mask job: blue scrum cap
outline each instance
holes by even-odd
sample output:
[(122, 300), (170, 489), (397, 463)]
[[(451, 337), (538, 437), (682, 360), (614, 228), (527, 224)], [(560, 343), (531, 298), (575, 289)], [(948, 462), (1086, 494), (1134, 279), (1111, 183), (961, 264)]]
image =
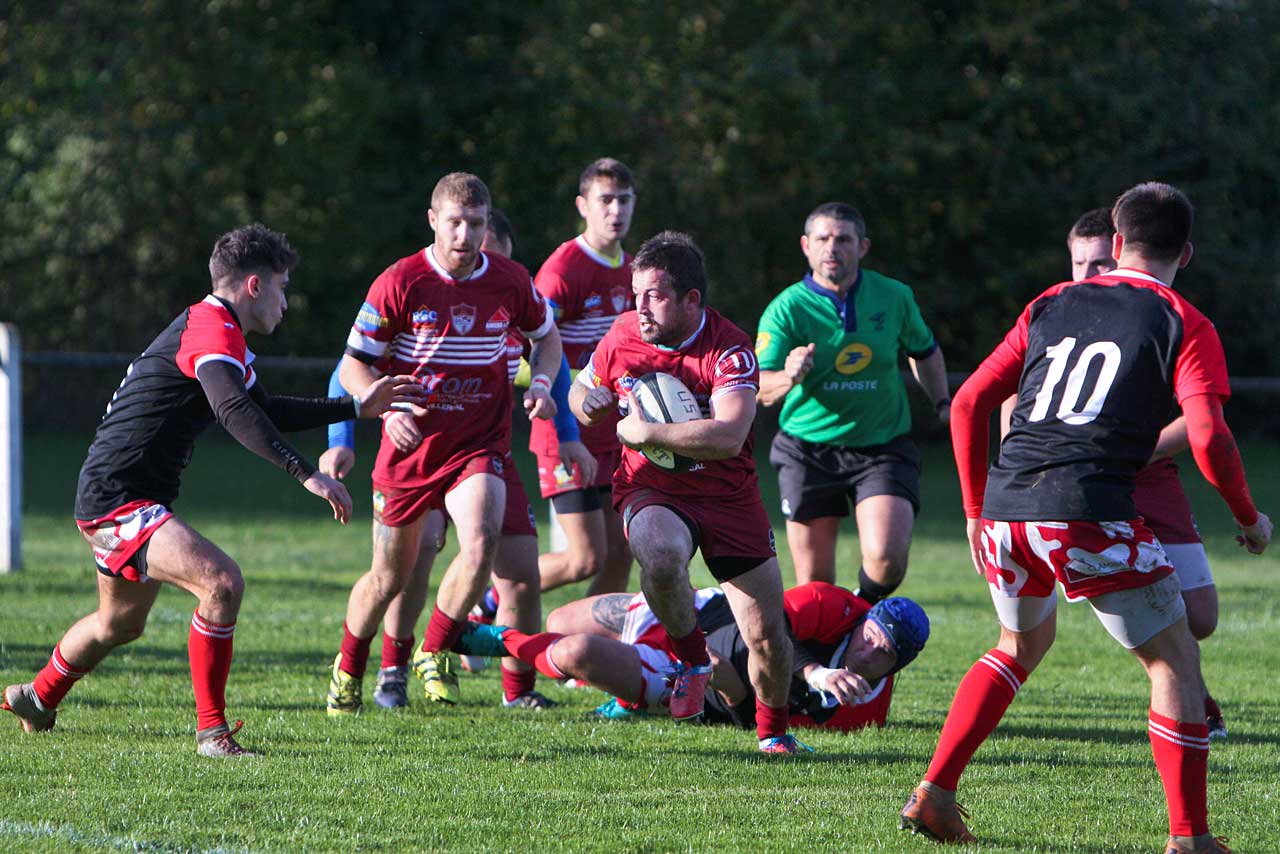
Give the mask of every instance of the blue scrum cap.
[(898, 657), (890, 673), (895, 673), (905, 667), (916, 658), (925, 645), (930, 633), (930, 622), (923, 608), (912, 600), (904, 597), (893, 597), (881, 601), (872, 607), (867, 615), (885, 632), (894, 645)]

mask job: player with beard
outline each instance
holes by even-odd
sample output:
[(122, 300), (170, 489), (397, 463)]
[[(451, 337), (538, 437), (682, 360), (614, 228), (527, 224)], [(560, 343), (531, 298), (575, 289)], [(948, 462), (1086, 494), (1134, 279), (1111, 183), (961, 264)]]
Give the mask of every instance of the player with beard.
[[(802, 747), (787, 731), (792, 652), (786, 633), (781, 577), (772, 542), (772, 530), (761, 500), (751, 450), (758, 381), (757, 364), (747, 335), (706, 304), (707, 282), (703, 254), (687, 235), (667, 231), (644, 243), (632, 263), (632, 288), (636, 309), (620, 316), (602, 340), (570, 390), (569, 404), (581, 422), (589, 426), (617, 419), (616, 433), (625, 449), (613, 479), (614, 507), (621, 513), (629, 543), (641, 569), (641, 585), (650, 606), (665, 629), (678, 659), (672, 670), (671, 716), (678, 722), (702, 718), (705, 692), (712, 670), (704, 633), (698, 628), (687, 564), (698, 549), (714, 577), (721, 583), (749, 652), (750, 681), (756, 693), (756, 723), (760, 749), (767, 753), (796, 754)], [(636, 378), (655, 370), (676, 376), (695, 396), (705, 417), (678, 424), (646, 422), (629, 393)], [(674, 474), (661, 470), (636, 449), (649, 444), (698, 461), (690, 471)]]
[[(362, 706), (362, 680), (372, 639), (392, 599), (405, 587), (418, 562), (424, 523), (431, 510), (445, 509), (458, 537), (459, 552), (443, 577), (414, 667), (427, 676), (426, 693), (440, 703), (458, 703), (458, 682), (447, 654), (467, 627), (467, 614), (482, 596), (495, 563), (507, 502), (504, 476), (509, 463), (511, 389), (508, 352), (509, 333), (515, 328), (531, 341), (532, 380), (523, 402), (530, 419), (551, 417), (556, 410), (549, 391), (562, 359), (559, 337), (551, 313), (523, 267), (507, 259), (479, 251), (489, 223), (490, 197), (486, 185), (474, 175), (454, 172), (438, 181), (427, 217), (436, 236), (431, 245), (391, 266), (374, 282), (350, 334), (340, 376), (344, 388), (362, 389), (382, 370), (408, 370), (420, 377), (429, 394), (425, 405), (391, 415), (384, 422), (384, 437), (374, 469), (374, 546), (372, 567), (354, 586), (348, 602), (343, 641), (332, 670), (327, 705), (330, 715), (355, 714)], [(422, 441), (406, 451), (392, 431), (421, 435)]]

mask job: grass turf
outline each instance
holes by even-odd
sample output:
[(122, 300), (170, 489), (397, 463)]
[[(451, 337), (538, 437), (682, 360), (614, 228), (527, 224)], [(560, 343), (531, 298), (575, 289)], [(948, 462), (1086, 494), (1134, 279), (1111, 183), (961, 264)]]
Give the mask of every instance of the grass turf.
[[(53, 733), (26, 736), (12, 719), (0, 717), (0, 850), (522, 850), (929, 851), (931, 844), (896, 830), (897, 812), (926, 765), (958, 680), (997, 634), (985, 586), (969, 568), (954, 472), (945, 447), (927, 448), (924, 500), (903, 592), (926, 606), (935, 632), (920, 659), (901, 676), (887, 729), (849, 734), (801, 732), (817, 754), (782, 762), (757, 755), (753, 733), (720, 727), (679, 728), (662, 721), (598, 723), (584, 717), (603, 695), (538, 683), (561, 707), (541, 712), (502, 710), (496, 671), (463, 677), (463, 704), (451, 710), (431, 709), (418, 693), (402, 714), (372, 709), (372, 677), (365, 679), (369, 712), (354, 720), (328, 720), (323, 700), (349, 586), (368, 564), (368, 525), (337, 526), (319, 501), (229, 441), (211, 435), (200, 444), (176, 510), (239, 561), (248, 582), (228, 695), (230, 717), (248, 721), (241, 742), (265, 755), (254, 761), (209, 761), (194, 755), (194, 715), (184, 644), (194, 600), (175, 589), (161, 593), (143, 639), (118, 650), (68, 695)], [(1107, 637), (1085, 606), (1060, 606), (1059, 642), (966, 772), (960, 792), (985, 851), (1155, 851), (1166, 833), (1163, 801), (1145, 733), (1147, 685), (1138, 664)], [(1213, 744), (1209, 785), (1211, 827), (1243, 852), (1280, 849), (1280, 700), (1276, 691), (1278, 607), (1275, 558), (1249, 558), (1232, 543), (1228, 511), (1196, 474), (1185, 477), (1203, 527), (1221, 598), (1221, 625), (1203, 648), (1206, 677), (1226, 713), (1231, 738)], [(0, 577), (0, 684), (30, 680), (64, 630), (95, 605), (92, 562), (69, 517), (75, 477), (88, 437), (43, 434), (28, 436), (24, 572)], [(1280, 448), (1255, 445), (1244, 450), (1260, 507), (1277, 507)], [(350, 482), (360, 519), (368, 519), (367, 453)], [(851, 527), (841, 543), (842, 582), (854, 578), (856, 540)], [(569, 587), (549, 595), (546, 610), (580, 593)], [(771, 511), (776, 505), (768, 471), (761, 480)], [(695, 583), (711, 583), (700, 561), (695, 561)]]

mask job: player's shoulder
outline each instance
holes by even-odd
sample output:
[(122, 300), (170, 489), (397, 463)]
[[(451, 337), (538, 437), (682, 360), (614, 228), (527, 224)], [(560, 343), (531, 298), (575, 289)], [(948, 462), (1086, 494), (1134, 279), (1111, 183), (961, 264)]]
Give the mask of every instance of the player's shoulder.
[(859, 286), (872, 293), (880, 293), (894, 296), (899, 298), (914, 299), (914, 290), (910, 285), (900, 280), (871, 269), (864, 268), (860, 270), (862, 279)]
[(752, 349), (753, 342), (748, 334), (725, 316), (712, 308), (706, 308), (706, 324), (704, 330), (707, 340), (718, 345), (745, 345), (748, 349)]
[(185, 313), (187, 330), (217, 330), (232, 337), (243, 337), (238, 319), (231, 308), (211, 293), (200, 301), (189, 306)]
[(486, 260), (489, 267), (487, 273), (501, 279), (510, 279), (524, 286), (529, 285), (530, 275), (528, 269), (518, 262), (500, 255), (489, 253), (482, 253), (482, 257)]
[(778, 312), (801, 302), (807, 301), (811, 292), (806, 283), (802, 280), (789, 285), (775, 295), (766, 308), (766, 313)]
[(412, 254), (396, 260), (383, 270), (376, 279), (376, 283), (381, 285), (385, 288), (390, 287), (405, 286), (425, 277), (435, 275), (434, 270), (427, 260), (425, 248)]

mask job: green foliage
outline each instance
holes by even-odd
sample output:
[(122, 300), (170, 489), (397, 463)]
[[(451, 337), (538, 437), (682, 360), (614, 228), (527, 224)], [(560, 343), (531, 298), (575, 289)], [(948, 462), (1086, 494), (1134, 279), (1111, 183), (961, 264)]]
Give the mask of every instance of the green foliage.
[(716, 303), (748, 330), (771, 296), (805, 272), (797, 241), (805, 213), (820, 201), (841, 197), (864, 208), (874, 244), (866, 265), (911, 282), (955, 367), (976, 364), (1029, 296), (1067, 274), (1062, 240), (1074, 217), (1139, 181), (1157, 177), (1183, 185), (1198, 205), (1197, 260), (1179, 285), (1223, 328), (1234, 374), (1280, 374), (1280, 360), (1259, 317), (1280, 312), (1278, 243), (1280, 101), (1276, 100), (1280, 7), (1272, 3), (1214, 3), (1207, 0), (975, 2), (712, 2), (682, 6), (642, 0), (612, 6), (565, 0), (524, 8), (491, 1), (420, 3), (261, 0), (38, 3), (15, 0), (0, 20), (0, 306), (24, 328), (27, 347), (134, 351), (207, 285), (203, 260), (218, 233), (255, 218), (289, 233), (304, 255), (289, 322), (267, 349), (280, 353), (333, 355), (366, 286), (383, 267), (424, 243), (426, 195), (441, 173), (462, 168), (482, 174), (518, 229), (518, 257), (532, 268), (580, 226), (572, 204), (579, 169), (596, 156), (615, 154), (636, 169), (642, 193), (631, 245), (666, 226), (691, 230), (709, 252)]
[[(919, 600), (930, 613), (934, 631), (924, 653), (900, 678), (887, 729), (845, 735), (817, 731), (800, 733), (819, 752), (796, 761), (769, 761), (755, 753), (754, 734), (727, 727), (678, 728), (665, 721), (598, 724), (584, 717), (603, 695), (538, 682), (562, 707), (533, 714), (499, 709), (500, 683), (493, 669), (463, 678), (461, 707), (433, 710), (416, 694), (403, 715), (371, 708), (356, 720), (328, 720), (323, 700), (349, 587), (368, 564), (368, 526), (334, 524), (319, 500), (233, 443), (211, 439), (201, 443), (178, 512), (240, 562), (247, 580), (228, 695), (230, 715), (246, 719), (241, 741), (264, 755), (246, 762), (202, 760), (194, 754), (192, 701), (185, 648), (193, 599), (171, 588), (161, 592), (144, 637), (112, 654), (66, 698), (53, 733), (26, 736), (6, 713), (0, 713), (0, 748), (9, 772), (0, 779), (0, 850), (252, 851), (933, 851), (932, 844), (896, 831), (897, 812), (927, 765), (956, 684), (996, 636), (988, 593), (968, 564), (955, 480), (945, 451), (927, 453), (922, 510), (903, 593)], [(985, 851), (1151, 852), (1165, 836), (1166, 819), (1144, 729), (1148, 690), (1139, 665), (1112, 643), (1084, 605), (1061, 605), (1057, 645), (1025, 686), (998, 731), (980, 750), (962, 781), (961, 795)], [(1187, 479), (1206, 536), (1222, 601), (1220, 629), (1203, 647), (1206, 676), (1226, 711), (1231, 737), (1211, 748), (1209, 786), (1211, 826), (1241, 851), (1272, 850), (1280, 817), (1273, 785), (1280, 772), (1280, 702), (1271, 676), (1280, 665), (1274, 638), (1280, 627), (1274, 557), (1251, 558), (1231, 544), (1228, 514), (1201, 481)], [(67, 518), (69, 494), (88, 436), (29, 435), (26, 570), (0, 577), (0, 685), (31, 679), (67, 625), (94, 607), (94, 573), (88, 550)], [(349, 480), (360, 520), (368, 517), (367, 453)], [(1249, 446), (1245, 458), (1262, 469), (1280, 464), (1277, 446)], [(840, 579), (849, 581), (858, 546), (851, 531), (841, 541)], [(1276, 506), (1277, 484), (1257, 483), (1259, 503)], [(558, 590), (545, 610), (580, 592), (580, 587)]]

